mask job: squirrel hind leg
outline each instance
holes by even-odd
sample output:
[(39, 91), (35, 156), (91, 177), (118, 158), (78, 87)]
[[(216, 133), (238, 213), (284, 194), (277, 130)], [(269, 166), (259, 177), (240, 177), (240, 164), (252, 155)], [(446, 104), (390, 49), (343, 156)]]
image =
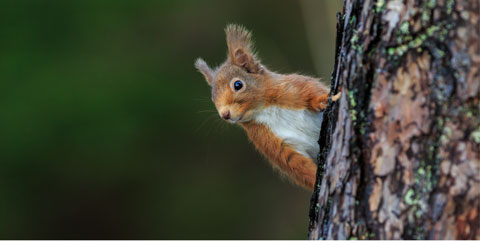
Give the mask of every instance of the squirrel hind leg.
[(297, 184), (309, 190), (313, 190), (316, 179), (317, 165), (314, 160), (299, 153), (296, 150), (289, 146), (284, 146), (277, 163), (273, 162), (274, 165), (279, 167), (287, 176)]

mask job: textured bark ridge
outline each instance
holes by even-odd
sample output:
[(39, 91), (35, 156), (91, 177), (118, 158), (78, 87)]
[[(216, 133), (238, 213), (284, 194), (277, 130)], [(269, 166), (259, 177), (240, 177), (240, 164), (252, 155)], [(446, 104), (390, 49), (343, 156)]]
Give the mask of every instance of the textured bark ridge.
[(341, 100), (327, 107), (319, 142), (321, 148), (317, 181), (311, 204), (309, 239), (480, 239), (480, 36), (480, 3), (476, 0), (435, 0), (419, 1), (407, 0), (375, 1), (345, 0), (343, 13), (338, 15), (336, 58), (335, 68), (332, 77), (332, 94), (343, 88)]

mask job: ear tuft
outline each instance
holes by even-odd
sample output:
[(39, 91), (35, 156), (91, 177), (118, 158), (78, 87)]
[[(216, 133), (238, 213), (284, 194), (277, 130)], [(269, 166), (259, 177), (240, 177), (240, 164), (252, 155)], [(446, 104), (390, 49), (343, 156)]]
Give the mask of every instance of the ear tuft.
[(195, 61), (195, 64), (194, 64), (198, 71), (203, 74), (207, 82), (210, 86), (212, 86), (214, 73), (213, 71), (203, 59), (199, 58)]
[(257, 60), (254, 52), (253, 45), (251, 38), (251, 32), (242, 26), (233, 24), (229, 24), (225, 29), (226, 36), (229, 53), (229, 60), (234, 64), (244, 68), (251, 73), (256, 73), (260, 72), (260, 65)]
[(251, 36), (251, 32), (246, 29), (245, 27), (238, 25), (233, 24), (229, 24), (225, 29), (226, 36), (227, 38), (227, 42), (229, 49), (235, 50), (238, 49), (242, 49), (246, 52), (252, 54), (253, 54), (253, 50)]

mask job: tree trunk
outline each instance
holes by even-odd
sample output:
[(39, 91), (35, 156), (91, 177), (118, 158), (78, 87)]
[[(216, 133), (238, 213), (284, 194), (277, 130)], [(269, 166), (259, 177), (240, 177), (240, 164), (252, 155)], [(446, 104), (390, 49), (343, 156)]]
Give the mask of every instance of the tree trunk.
[(319, 141), (320, 149), (317, 182), (311, 203), (309, 239), (480, 239), (480, 49), (479, 22), (480, 4), (478, 0), (429, 0), (425, 1), (345, 0), (343, 14), (338, 15), (335, 69), (332, 74), (332, 94), (342, 89), (341, 100), (328, 106), (325, 112)]

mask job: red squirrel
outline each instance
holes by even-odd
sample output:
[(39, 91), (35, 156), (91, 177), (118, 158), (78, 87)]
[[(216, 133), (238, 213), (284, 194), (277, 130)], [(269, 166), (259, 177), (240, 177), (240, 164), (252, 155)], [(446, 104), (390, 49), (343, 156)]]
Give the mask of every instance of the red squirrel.
[[(228, 49), (228, 55), (226, 61), (215, 69), (211, 69), (202, 58), (196, 59), (195, 66), (204, 76), (207, 82), (211, 87), (212, 99), (221, 118), (231, 123), (237, 123), (245, 129), (249, 138), (260, 152), (270, 161), (273, 166), (289, 177), (296, 183), (313, 191), (316, 178), (317, 165), (315, 161), (319, 150), (318, 142), (323, 112), (328, 103), (329, 89), (316, 78), (295, 74), (282, 75), (269, 70), (261, 64), (254, 51), (251, 38), (251, 33), (242, 26), (234, 25), (228, 25), (225, 30)], [(340, 97), (340, 93), (331, 98), (334, 102)]]

